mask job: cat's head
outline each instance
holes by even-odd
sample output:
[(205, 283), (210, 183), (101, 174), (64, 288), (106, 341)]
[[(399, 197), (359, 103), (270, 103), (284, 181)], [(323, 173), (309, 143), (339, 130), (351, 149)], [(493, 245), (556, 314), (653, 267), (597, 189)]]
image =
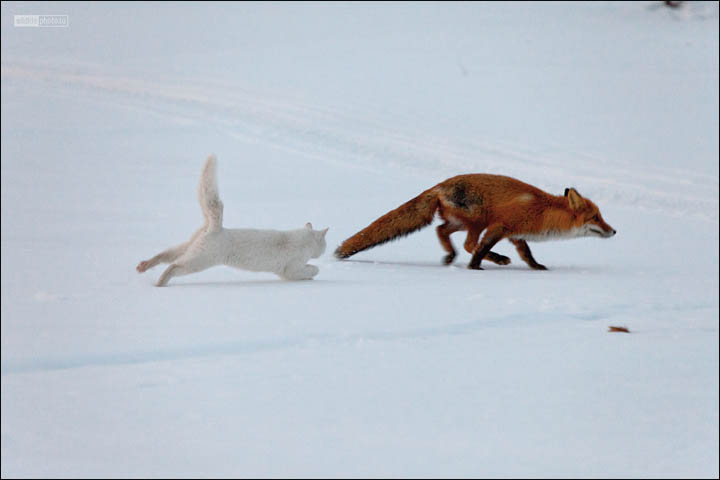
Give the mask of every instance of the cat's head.
[(329, 227), (323, 230), (314, 230), (311, 223), (309, 222), (305, 224), (305, 228), (311, 231), (315, 244), (316, 248), (313, 252), (312, 258), (317, 258), (321, 256), (324, 252), (326, 248), (326, 242), (325, 237), (329, 228)]

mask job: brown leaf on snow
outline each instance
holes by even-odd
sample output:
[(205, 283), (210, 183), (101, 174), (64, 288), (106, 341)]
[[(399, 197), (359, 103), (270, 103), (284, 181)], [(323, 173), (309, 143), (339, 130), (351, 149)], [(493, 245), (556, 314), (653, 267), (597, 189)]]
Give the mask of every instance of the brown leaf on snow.
[(621, 326), (609, 326), (609, 332), (619, 332), (630, 333), (630, 332), (627, 327)]

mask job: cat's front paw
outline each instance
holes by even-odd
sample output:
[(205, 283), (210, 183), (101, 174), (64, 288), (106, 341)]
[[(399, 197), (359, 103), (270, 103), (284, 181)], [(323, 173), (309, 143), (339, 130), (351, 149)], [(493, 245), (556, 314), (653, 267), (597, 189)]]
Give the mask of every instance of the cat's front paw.
[(146, 271), (149, 267), (150, 266), (148, 261), (142, 261), (137, 265), (136, 270), (139, 272), (137, 273), (142, 273)]
[(305, 265), (304, 270), (303, 268), (301, 279), (306, 280), (310, 280), (319, 273), (319, 268), (313, 265)]
[(286, 268), (284, 272), (278, 275), (287, 280), (309, 280), (319, 273), (319, 268), (313, 265), (306, 264), (301, 267), (296, 267)]

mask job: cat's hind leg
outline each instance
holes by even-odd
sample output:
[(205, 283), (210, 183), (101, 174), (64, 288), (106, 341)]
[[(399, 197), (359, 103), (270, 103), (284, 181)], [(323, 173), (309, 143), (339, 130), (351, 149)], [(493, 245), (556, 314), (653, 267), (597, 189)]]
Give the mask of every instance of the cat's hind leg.
[(296, 264), (290, 264), (278, 275), (287, 280), (310, 280), (319, 273), (319, 268), (313, 265), (307, 264), (298, 265)]
[(172, 264), (166, 268), (166, 269), (160, 277), (155, 285), (159, 287), (166, 286), (169, 281), (172, 277), (176, 275), (176, 271), (181, 267), (176, 264)]
[(200, 258), (187, 259), (187, 260), (181, 258), (177, 263), (173, 263), (167, 267), (167, 268), (160, 277), (155, 285), (159, 287), (166, 286), (171, 278), (178, 276), (181, 276), (202, 271), (216, 265), (216, 263)]
[(155, 266), (161, 263), (172, 263), (186, 252), (189, 247), (206, 228), (202, 227), (195, 232), (188, 241), (176, 246), (170, 248), (162, 252), (147, 260), (142, 261), (137, 265), (136, 269), (140, 274)]
[(136, 270), (140, 273), (142, 273), (161, 263), (170, 263), (182, 255), (187, 247), (184, 243), (178, 246), (168, 249), (158, 254), (147, 260), (142, 261), (137, 265)]

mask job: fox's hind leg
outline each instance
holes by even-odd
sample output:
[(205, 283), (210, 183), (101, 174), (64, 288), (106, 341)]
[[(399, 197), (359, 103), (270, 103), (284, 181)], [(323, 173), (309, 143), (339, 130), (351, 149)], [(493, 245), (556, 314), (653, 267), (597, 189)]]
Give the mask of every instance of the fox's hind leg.
[(510, 242), (515, 245), (518, 253), (522, 260), (526, 262), (532, 269), (543, 270), (547, 270), (547, 267), (541, 264), (537, 263), (532, 254), (526, 241), (519, 239), (510, 239)]
[(511, 263), (510, 258), (504, 255), (498, 254), (490, 250), (486, 255), (484, 259), (492, 262), (499, 265), (507, 265)]
[[(468, 235), (464, 245), (465, 250), (469, 253), (473, 253), (477, 247), (479, 236), (481, 229), (471, 228), (468, 233)], [(488, 260), (499, 265), (506, 265), (512, 263), (509, 257), (490, 251), (486, 255), (484, 259)]]
[(469, 265), (468, 268), (473, 269), (482, 270), (481, 262), (490, 251), (493, 246), (505, 236), (506, 231), (502, 224), (495, 224), (488, 227), (481, 241), (476, 247)]
[(464, 244), (464, 248), (468, 253), (472, 254), (476, 248), (479, 238), (480, 232), (481, 234), (482, 229), (471, 227), (468, 232), (466, 240)]
[(443, 259), (443, 263), (447, 265), (451, 264), (456, 256), (456, 252), (450, 239), (451, 234), (460, 230), (462, 226), (455, 223), (445, 222), (437, 227), (436, 231), (437, 231), (438, 238), (443, 248), (448, 254)]

